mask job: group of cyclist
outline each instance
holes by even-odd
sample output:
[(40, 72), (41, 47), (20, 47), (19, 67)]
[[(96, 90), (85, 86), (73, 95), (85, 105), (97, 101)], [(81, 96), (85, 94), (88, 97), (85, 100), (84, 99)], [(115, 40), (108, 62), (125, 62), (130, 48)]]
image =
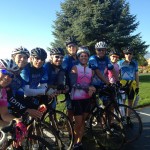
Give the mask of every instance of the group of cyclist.
[[(1, 119), (0, 126), (4, 126), (12, 120), (16, 120), (16, 124), (21, 122), (20, 116), (27, 111), (33, 118), (41, 118), (44, 113), (38, 110), (40, 105), (46, 106), (53, 99), (52, 107), (56, 109), (56, 95), (63, 93), (65, 94), (67, 110), (67, 114), (70, 120), (75, 122), (74, 127), (74, 133), (75, 137), (74, 142), (73, 149), (82, 149), (82, 139), (84, 132), (85, 121), (90, 111), (91, 105), (91, 98), (96, 91), (96, 87), (101, 87), (105, 84), (109, 86), (113, 83), (125, 85), (128, 85), (129, 89), (127, 93), (128, 97), (128, 103), (131, 107), (135, 95), (139, 90), (138, 67), (137, 62), (132, 59), (133, 55), (133, 49), (130, 47), (125, 48), (123, 51), (125, 59), (119, 61), (119, 53), (112, 49), (107, 57), (107, 46), (104, 40), (95, 44), (95, 55), (90, 56), (90, 52), (87, 46), (79, 46), (78, 48), (77, 41), (72, 37), (68, 37), (65, 43), (66, 44), (67, 54), (65, 55), (63, 48), (52, 48), (49, 53), (47, 62), (46, 63), (47, 53), (43, 48), (38, 47), (31, 50), (31, 54), (25, 47), (20, 47), (13, 50), (11, 54), (12, 59), (0, 59), (0, 113)], [(107, 103), (105, 99), (101, 98), (104, 104)], [(18, 147), (19, 140), (16, 143)]]

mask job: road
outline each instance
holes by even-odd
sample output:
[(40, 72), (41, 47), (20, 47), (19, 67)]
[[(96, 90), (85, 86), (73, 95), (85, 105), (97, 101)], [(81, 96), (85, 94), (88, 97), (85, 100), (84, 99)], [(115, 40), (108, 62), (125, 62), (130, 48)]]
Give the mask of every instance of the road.
[[(150, 150), (150, 106), (148, 107), (140, 108), (137, 110), (140, 115), (141, 119), (142, 119), (143, 127), (143, 131), (140, 137), (134, 142), (130, 144), (126, 145), (122, 148), (120, 149), (123, 150)], [(97, 148), (95, 143), (93, 143), (93, 141), (89, 139), (89, 136), (87, 139), (83, 139), (84, 143), (83, 141), (84, 150), (99, 150), (97, 149), (102, 150), (99, 148)]]
[(148, 107), (141, 108), (137, 110), (140, 114), (142, 120), (143, 126), (143, 131), (141, 137), (136, 141), (135, 142), (125, 146), (123, 149), (124, 150), (150, 150), (150, 106)]

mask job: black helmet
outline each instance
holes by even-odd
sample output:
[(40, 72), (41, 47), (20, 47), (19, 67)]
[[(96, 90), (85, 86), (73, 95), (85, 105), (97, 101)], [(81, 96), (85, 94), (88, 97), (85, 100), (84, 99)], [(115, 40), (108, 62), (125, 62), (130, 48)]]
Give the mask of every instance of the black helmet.
[(123, 52), (124, 54), (129, 53), (133, 53), (133, 48), (132, 47), (128, 47), (124, 49)]
[(60, 55), (64, 55), (64, 50), (63, 49), (58, 47), (59, 48), (54, 48), (50, 49), (50, 55), (54, 55), (59, 54)]
[(66, 46), (70, 44), (74, 44), (77, 45), (77, 41), (72, 37), (68, 37), (66, 40), (65, 45), (66, 43)]
[(29, 51), (25, 48), (21, 46), (21, 47), (14, 49), (11, 54), (12, 54), (12, 56), (16, 54), (23, 54), (27, 55), (28, 59), (30, 56), (30, 55)]
[(31, 50), (31, 56), (37, 57), (41, 59), (43, 61), (47, 58), (47, 54), (45, 50), (41, 48), (38, 47)]
[(117, 50), (113, 49), (112, 49), (109, 54), (109, 56), (114, 55), (120, 56), (119, 55), (119, 54)]

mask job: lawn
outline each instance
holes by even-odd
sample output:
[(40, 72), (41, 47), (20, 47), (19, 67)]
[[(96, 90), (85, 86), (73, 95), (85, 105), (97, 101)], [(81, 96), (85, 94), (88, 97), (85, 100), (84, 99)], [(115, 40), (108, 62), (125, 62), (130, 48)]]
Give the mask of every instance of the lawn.
[(139, 94), (140, 98), (138, 106), (139, 104), (140, 108), (142, 106), (150, 105), (150, 74), (140, 74), (139, 78), (140, 82), (139, 89), (140, 87)]

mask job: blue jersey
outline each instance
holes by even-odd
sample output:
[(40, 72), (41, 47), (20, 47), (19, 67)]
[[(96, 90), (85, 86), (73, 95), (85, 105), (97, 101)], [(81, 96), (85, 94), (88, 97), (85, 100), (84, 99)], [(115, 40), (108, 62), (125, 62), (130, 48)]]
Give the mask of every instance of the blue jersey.
[(26, 66), (22, 71), (21, 74), (20, 74), (23, 80), (25, 85), (29, 85), (29, 87), (33, 89), (37, 89), (39, 84), (47, 83), (48, 79), (48, 76), (46, 71), (44, 67), (42, 67), (38, 69), (34, 67), (32, 67), (32, 66), (30, 63), (27, 65)]
[(63, 60), (62, 64), (62, 68), (68, 73), (70, 73), (71, 70), (73, 66), (77, 65), (79, 62), (78, 60), (73, 58), (72, 56), (66, 55)]
[[(106, 56), (102, 58), (100, 58), (95, 55), (94, 55), (90, 57), (89, 60), (89, 67), (93, 70), (99, 69), (102, 74), (105, 78), (108, 78), (108, 70), (112, 70), (114, 68), (113, 64), (112, 64), (107, 56)], [(103, 83), (96, 74), (95, 74), (93, 78), (93, 80), (92, 84), (95, 85), (99, 86), (100, 85)]]
[(24, 88), (23, 80), (20, 75), (21, 74), (19, 74), (15, 76), (12, 81), (10, 85), (10, 87), (12, 90), (13, 96), (15, 96), (17, 94), (23, 94), (23, 86)]
[(129, 63), (124, 60), (120, 60), (118, 63), (120, 72), (121, 79), (124, 80), (128, 80), (126, 81), (131, 80), (135, 80), (135, 75), (137, 71), (138, 73), (138, 63), (134, 60), (133, 60)]
[(49, 62), (48, 62), (44, 64), (44, 67), (47, 72), (48, 76), (48, 83), (47, 81), (48, 85), (64, 85), (65, 75), (64, 71), (60, 65), (60, 67), (56, 67), (52, 64)]

